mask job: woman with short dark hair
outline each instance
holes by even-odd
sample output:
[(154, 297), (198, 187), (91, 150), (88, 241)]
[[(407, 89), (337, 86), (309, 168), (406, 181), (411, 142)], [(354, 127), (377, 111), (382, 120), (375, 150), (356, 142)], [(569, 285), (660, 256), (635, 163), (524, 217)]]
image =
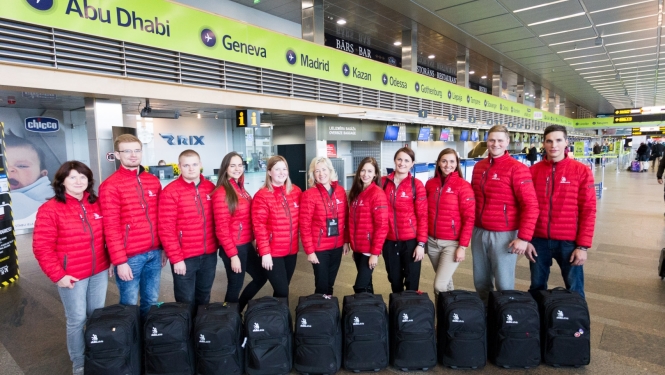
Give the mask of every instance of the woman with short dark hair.
[(33, 252), (42, 270), (57, 286), (65, 311), (67, 330), (67, 345), (70, 358), (73, 363), (73, 374), (83, 374), (84, 362), (84, 325), (95, 309), (104, 307), (108, 280), (105, 270), (112, 272), (104, 244), (104, 229), (101, 211), (94, 189), (94, 182), (92, 172), (85, 164), (77, 161), (68, 161), (63, 164), (55, 174), (52, 184), (55, 196), (40, 207), (37, 212), (33, 236)]

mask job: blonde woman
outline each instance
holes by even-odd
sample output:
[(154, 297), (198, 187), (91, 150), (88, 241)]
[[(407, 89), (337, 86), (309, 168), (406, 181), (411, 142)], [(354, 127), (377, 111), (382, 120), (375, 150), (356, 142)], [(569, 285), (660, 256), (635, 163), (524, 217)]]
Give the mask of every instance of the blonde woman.
[(340, 265), (344, 247), (348, 247), (347, 216), (347, 209), (346, 194), (344, 188), (338, 184), (338, 178), (330, 160), (326, 157), (316, 157), (311, 161), (308, 174), (308, 183), (310, 188), (303, 193), (301, 199), (300, 222), (300, 236), (308, 261), (312, 264), (315, 278), (315, 293), (320, 294), (332, 295), (335, 281)]

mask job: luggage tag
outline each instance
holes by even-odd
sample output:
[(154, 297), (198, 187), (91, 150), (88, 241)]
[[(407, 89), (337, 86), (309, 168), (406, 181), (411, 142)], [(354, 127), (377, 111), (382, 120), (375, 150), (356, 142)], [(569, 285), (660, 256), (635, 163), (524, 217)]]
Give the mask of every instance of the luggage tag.
[(339, 229), (338, 222), (337, 218), (327, 218), (326, 221), (327, 235), (328, 237), (337, 236), (339, 235)]

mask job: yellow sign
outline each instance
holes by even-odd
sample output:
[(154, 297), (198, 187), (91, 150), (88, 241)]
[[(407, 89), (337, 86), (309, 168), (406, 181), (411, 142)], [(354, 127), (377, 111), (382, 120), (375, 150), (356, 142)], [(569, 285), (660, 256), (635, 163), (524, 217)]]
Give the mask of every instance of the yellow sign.
[(236, 111), (236, 119), (238, 127), (242, 127), (251, 126), (256, 127), (260, 126), (260, 112), (256, 110), (245, 109), (247, 110), (240, 110)]
[(574, 142), (574, 156), (577, 158), (581, 158), (585, 156), (585, 146), (584, 142), (578, 141), (579, 142)]
[(625, 117), (616, 117), (614, 118), (614, 122), (617, 123), (631, 122), (633, 121), (633, 117), (631, 116), (627, 116)]

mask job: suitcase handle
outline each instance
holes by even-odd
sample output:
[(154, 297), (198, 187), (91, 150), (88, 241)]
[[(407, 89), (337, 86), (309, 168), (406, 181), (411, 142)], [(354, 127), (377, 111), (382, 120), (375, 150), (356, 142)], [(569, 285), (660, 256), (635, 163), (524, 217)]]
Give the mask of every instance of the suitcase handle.
[(517, 290), (504, 290), (506, 291), (501, 291), (499, 292), (503, 295), (525, 295), (528, 293), (526, 292), (525, 292)]
[(556, 293), (563, 294), (572, 294), (572, 292), (563, 287), (555, 287), (557, 288), (553, 288), (551, 291), (552, 294)]
[(354, 294), (354, 298), (360, 299), (364, 298), (365, 299), (369, 299), (374, 298), (375, 294), (367, 292), (362, 292), (360, 293), (356, 293)]

